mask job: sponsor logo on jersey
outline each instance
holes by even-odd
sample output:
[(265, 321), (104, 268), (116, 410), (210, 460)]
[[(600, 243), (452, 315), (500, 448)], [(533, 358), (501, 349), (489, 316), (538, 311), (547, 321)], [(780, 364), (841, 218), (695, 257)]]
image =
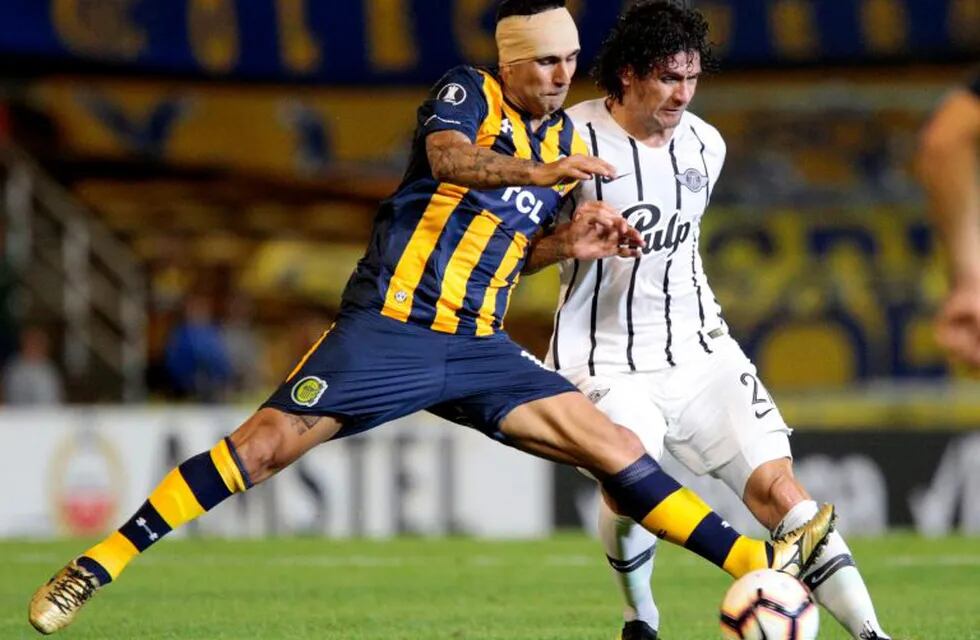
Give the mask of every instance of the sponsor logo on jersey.
[(505, 117), (502, 120), (500, 129), (502, 134), (513, 135), (513, 126), (509, 119)]
[(540, 213), (544, 204), (531, 190), (518, 187), (507, 187), (502, 194), (502, 200), (509, 203), (513, 201), (513, 204), (520, 213), (525, 214), (536, 224), (542, 224)]
[(679, 223), (679, 215), (676, 211), (668, 221), (665, 227), (657, 228), (663, 216), (661, 210), (655, 205), (648, 203), (639, 203), (624, 210), (622, 214), (633, 227), (640, 233), (644, 241), (643, 253), (648, 254), (654, 251), (660, 251), (665, 249), (671, 254), (690, 236), (691, 222)]
[(297, 404), (308, 407), (312, 407), (318, 402), (328, 386), (327, 382), (316, 376), (306, 376), (297, 382), (293, 387), (291, 393), (292, 400)]
[(675, 174), (675, 179), (682, 185), (691, 191), (697, 193), (706, 187), (708, 183), (708, 176), (699, 172), (697, 169), (691, 168), (685, 171), (681, 174)]
[(464, 87), (456, 83), (449, 83), (438, 92), (437, 99), (452, 105), (457, 106), (465, 101), (467, 97), (467, 93)]

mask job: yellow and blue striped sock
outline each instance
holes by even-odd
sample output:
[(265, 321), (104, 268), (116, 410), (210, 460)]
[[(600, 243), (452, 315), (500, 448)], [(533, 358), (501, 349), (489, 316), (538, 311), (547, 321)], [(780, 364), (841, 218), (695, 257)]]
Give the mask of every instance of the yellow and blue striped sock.
[(641, 458), (617, 474), (603, 481), (603, 488), (616, 503), (621, 513), (629, 516), (660, 537), (691, 550), (736, 577), (757, 569), (770, 567), (772, 559), (772, 548), (768, 543), (741, 535), (704, 503), (697, 494), (681, 485), (669, 475), (648, 455), (644, 454)]
[(79, 564), (95, 574), (101, 583), (105, 584), (116, 578), (133, 558), (171, 531), (198, 517), (235, 493), (246, 491), (252, 484), (229, 438), (225, 438), (211, 449), (190, 458), (169, 472), (134, 515), (119, 529), (104, 540), (88, 550), (78, 560)]

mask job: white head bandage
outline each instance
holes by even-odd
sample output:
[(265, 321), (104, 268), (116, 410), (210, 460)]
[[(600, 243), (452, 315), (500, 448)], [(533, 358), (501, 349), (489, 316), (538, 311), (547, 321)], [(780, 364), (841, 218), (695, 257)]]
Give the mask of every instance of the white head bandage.
[(505, 17), (497, 23), (495, 35), (498, 50), (500, 66), (553, 56), (564, 56), (580, 48), (577, 28), (571, 15), (566, 8), (560, 7), (528, 16), (518, 15)]

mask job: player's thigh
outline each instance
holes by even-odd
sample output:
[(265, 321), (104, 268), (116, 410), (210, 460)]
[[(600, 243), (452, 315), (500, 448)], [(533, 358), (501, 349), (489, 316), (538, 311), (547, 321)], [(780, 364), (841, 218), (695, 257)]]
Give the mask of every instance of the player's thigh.
[(445, 377), (446, 336), (441, 334), (386, 318), (369, 311), (343, 312), (331, 330), (315, 343), (285, 380), (232, 440), (237, 445), (241, 441), (248, 457), (270, 474), (288, 464), (317, 444), (327, 440), (356, 434), (426, 407), (437, 399)]
[(600, 477), (615, 474), (637, 460), (644, 452), (642, 442), (629, 430), (615, 424), (592, 404), (583, 394), (576, 391), (538, 399), (521, 404), (510, 411), (500, 423), (499, 430), (511, 445), (544, 458), (581, 467)]
[[(683, 399), (675, 421), (670, 425), (665, 441), (667, 449), (683, 464), (698, 474), (711, 473), (720, 477), (738, 496), (743, 496), (748, 478), (755, 469), (768, 461), (792, 457), (788, 437), (791, 432), (758, 375), (756, 368), (734, 341), (729, 339), (716, 347), (716, 352), (683, 374), (691, 379), (691, 394)], [(723, 473), (717, 473), (722, 467), (727, 467)]]
[(476, 429), (501, 442), (549, 459), (601, 471), (620, 465), (615, 472), (632, 462), (642, 454), (642, 447), (634, 435), (615, 425), (578, 391), (567, 379), (547, 367), (502, 333), (487, 338), (457, 337), (452, 340), (447, 359), (446, 387), (440, 402), (427, 409), (439, 416)]
[(659, 462), (662, 458), (667, 425), (662, 412), (646, 389), (643, 377), (635, 374), (605, 375), (590, 376), (587, 369), (562, 372), (591, 402), (615, 424), (625, 427), (637, 435), (649, 455)]
[(444, 384), (446, 373), (445, 361), (449, 336), (418, 326), (384, 317), (372, 311), (344, 311), (329, 333), (305, 355), (283, 383), (263, 405), (290, 414), (313, 416), (329, 416), (340, 421), (343, 426), (337, 436), (349, 436), (421, 409), (436, 401)]

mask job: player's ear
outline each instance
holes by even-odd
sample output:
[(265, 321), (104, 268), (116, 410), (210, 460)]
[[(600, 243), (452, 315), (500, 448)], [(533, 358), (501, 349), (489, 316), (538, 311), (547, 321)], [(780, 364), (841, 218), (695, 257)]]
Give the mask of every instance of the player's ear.
[(635, 80), (635, 73), (632, 67), (627, 66), (620, 70), (618, 75), (620, 79), (621, 84), (624, 89), (632, 84)]

